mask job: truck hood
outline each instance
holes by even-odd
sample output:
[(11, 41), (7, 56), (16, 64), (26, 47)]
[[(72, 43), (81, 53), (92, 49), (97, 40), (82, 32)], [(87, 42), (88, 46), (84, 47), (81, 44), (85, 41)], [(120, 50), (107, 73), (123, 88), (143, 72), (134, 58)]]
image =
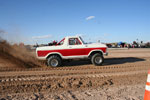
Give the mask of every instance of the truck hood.
[(93, 43), (89, 44), (85, 44), (89, 47), (106, 47), (104, 48), (108, 47), (104, 44), (100, 43)]

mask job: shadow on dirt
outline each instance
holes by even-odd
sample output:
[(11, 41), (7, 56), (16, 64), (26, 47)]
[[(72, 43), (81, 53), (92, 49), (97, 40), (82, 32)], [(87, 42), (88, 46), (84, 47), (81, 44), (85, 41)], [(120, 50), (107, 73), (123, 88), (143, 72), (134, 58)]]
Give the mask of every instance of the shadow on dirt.
[(87, 65), (93, 64), (88, 60), (72, 60), (74, 61), (66, 62), (68, 61), (63, 62), (63, 66), (69, 66), (67, 67), (71, 66), (69, 67), (74, 66)]
[(106, 58), (103, 65), (109, 65), (118, 64), (131, 63), (143, 61), (145, 61), (145, 59), (133, 57), (126, 57), (122, 58)]
[[(143, 61), (145, 61), (145, 59), (133, 57), (126, 57), (122, 58), (105, 58), (103, 65), (114, 65), (118, 64), (131, 63)], [(85, 65), (89, 65), (93, 64), (89, 61), (85, 60), (76, 60), (78, 61), (64, 62), (64, 66), (75, 66)]]

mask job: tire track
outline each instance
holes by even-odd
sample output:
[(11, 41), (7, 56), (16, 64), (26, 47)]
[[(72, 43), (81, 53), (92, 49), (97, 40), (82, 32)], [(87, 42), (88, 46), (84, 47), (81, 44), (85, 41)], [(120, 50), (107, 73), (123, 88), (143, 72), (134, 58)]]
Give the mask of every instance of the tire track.
[(21, 71), (19, 72), (26, 71), (46, 71), (50, 70), (48, 71), (57, 70), (67, 70), (65, 71), (69, 70), (67, 71), (75, 70), (79, 70), (94, 69), (115, 69), (128, 68), (133, 67), (146, 66), (150, 66), (150, 64), (140, 64), (136, 65), (134, 64), (131, 64), (127, 65), (117, 65), (103, 66), (95, 66), (97, 67), (90, 65), (92, 66), (84, 66), (80, 67), (82, 66), (78, 66), (66, 67), (67, 66), (62, 67), (52, 68), (53, 67), (38, 68), (25, 68), (27, 69), (21, 68), (17, 68), (3, 67), (0, 68), (0, 72), (12, 72), (13, 71), (17, 72)]
[[(110, 73), (94, 74), (78, 75), (60, 76), (51, 77), (47, 76), (43, 77), (37, 77), (27, 78), (29, 77), (24, 78), (20, 78), (16, 80), (14, 79), (8, 79), (2, 82), (1, 80), (0, 85), (0, 94), (11, 93), (20, 93), (43, 91), (52, 91), (68, 89), (75, 89), (73, 90), (80, 88), (80, 89), (90, 87), (102, 86), (101, 87), (109, 85), (113, 85), (116, 80), (120, 80), (116, 83), (118, 84), (122, 84), (122, 81), (120, 81), (122, 78), (124, 81), (129, 83), (135, 80), (132, 80), (132, 77), (137, 77), (135, 78), (143, 77), (143, 75), (146, 76), (147, 70), (143, 70), (143, 71), (121, 72), (117, 73)], [(124, 80), (129, 80), (127, 81)]]
[(147, 73), (147, 70), (142, 70), (138, 71), (134, 71), (128, 72), (130, 71), (126, 72), (124, 71), (116, 73), (110, 73), (112, 72), (106, 73), (102, 73), (90, 74), (92, 73), (84, 74), (76, 74), (72, 75), (74, 74), (70, 75), (58, 76), (54, 76), (48, 75), (42, 76), (36, 75), (38, 76), (27, 76), (20, 78), (12, 77), (8, 77), (0, 80), (0, 85), (2, 83), (11, 82), (15, 82), (13, 81), (18, 82), (29, 81), (42, 80), (40, 81), (51, 79), (65, 78), (74, 77), (90, 78), (100, 77), (101, 78), (114, 76), (118, 76), (129, 75), (136, 74)]

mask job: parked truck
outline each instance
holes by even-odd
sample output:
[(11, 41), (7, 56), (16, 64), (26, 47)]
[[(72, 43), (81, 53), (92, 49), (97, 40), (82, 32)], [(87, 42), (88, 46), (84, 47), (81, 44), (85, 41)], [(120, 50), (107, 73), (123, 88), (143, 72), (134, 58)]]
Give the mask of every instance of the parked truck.
[(107, 46), (105, 44), (97, 43), (91, 43), (89, 44), (84, 42), (80, 36), (69, 36), (62, 39), (62, 40), (55, 45), (51, 46), (37, 47), (36, 50), (36, 54), (38, 59), (45, 60), (47, 61), (47, 65), (50, 66), (54, 67), (61, 66), (63, 61), (65, 60), (82, 59), (90, 59), (93, 64), (97, 66), (102, 65), (104, 61), (104, 55), (108, 55), (107, 50)]

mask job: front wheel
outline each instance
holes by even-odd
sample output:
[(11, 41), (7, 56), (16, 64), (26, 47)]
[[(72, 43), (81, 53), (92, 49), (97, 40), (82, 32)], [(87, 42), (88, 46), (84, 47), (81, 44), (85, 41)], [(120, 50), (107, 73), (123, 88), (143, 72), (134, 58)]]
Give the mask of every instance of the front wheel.
[(104, 58), (101, 54), (97, 53), (93, 55), (91, 59), (92, 64), (97, 65), (95, 66), (99, 66), (103, 64), (104, 60)]
[(47, 59), (47, 65), (49, 66), (56, 67), (61, 66), (62, 61), (61, 61), (60, 57), (59, 57), (55, 55), (51, 56)]

